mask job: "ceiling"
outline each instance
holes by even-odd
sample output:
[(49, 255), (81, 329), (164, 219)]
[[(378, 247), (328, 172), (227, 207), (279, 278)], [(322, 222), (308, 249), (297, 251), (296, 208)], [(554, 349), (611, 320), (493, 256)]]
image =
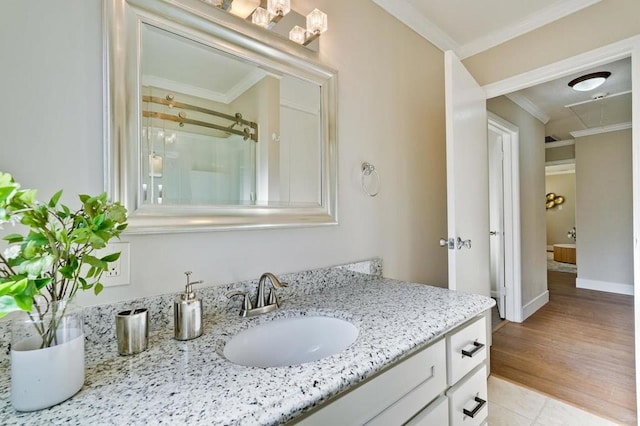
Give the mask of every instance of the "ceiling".
[(479, 0), (472, 1), (465, 0), (372, 0), (377, 4), (442, 50), (453, 50), (461, 60), (550, 23), (599, 2), (600, 0)]
[[(550, 136), (557, 140), (567, 140), (577, 137), (609, 130), (628, 128), (631, 122), (631, 61), (629, 57), (609, 64), (589, 69), (552, 81), (535, 86), (507, 95), (512, 100), (537, 118), (545, 124), (546, 136)], [(568, 82), (577, 77), (597, 71), (608, 71), (612, 73), (603, 85), (591, 91), (585, 92), (578, 92), (568, 86)]]
[[(372, 0), (377, 4), (442, 50), (453, 50), (460, 59), (474, 55), (569, 15), (599, 2), (601, 0), (474, 0)], [(631, 120), (631, 94), (631, 80), (631, 64), (628, 58), (619, 61), (516, 92), (507, 96), (545, 124), (546, 135), (558, 140), (564, 140), (603, 130), (626, 128)], [(609, 71), (613, 74), (602, 86), (590, 92), (577, 92), (568, 87), (568, 82), (579, 76), (595, 71)], [(607, 95), (601, 100), (593, 101), (592, 96), (603, 93)]]

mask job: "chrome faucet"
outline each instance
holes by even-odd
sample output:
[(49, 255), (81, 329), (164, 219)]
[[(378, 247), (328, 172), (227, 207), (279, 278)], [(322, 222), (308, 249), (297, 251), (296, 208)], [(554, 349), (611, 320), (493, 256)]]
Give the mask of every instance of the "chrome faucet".
[[(286, 282), (281, 282), (273, 273), (267, 272), (260, 277), (256, 296), (255, 304), (252, 304), (247, 292), (237, 291), (233, 291), (226, 294), (229, 299), (238, 296), (243, 296), (243, 305), (240, 311), (240, 316), (245, 317), (249, 317), (273, 311), (279, 308), (280, 305), (276, 293), (276, 288), (281, 288), (289, 286)], [(265, 283), (268, 278), (272, 286), (267, 296), (265, 298)]]

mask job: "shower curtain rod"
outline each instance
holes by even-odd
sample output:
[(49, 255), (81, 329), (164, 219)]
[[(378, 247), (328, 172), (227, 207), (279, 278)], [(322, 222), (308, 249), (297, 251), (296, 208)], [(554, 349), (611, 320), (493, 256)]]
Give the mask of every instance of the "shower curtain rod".
[[(173, 95), (169, 94), (165, 99), (157, 97), (149, 96), (144, 95), (142, 98), (143, 102), (149, 102), (169, 106), (173, 108), (177, 108), (194, 111), (222, 118), (233, 122), (230, 126), (226, 127), (221, 125), (186, 118), (186, 114), (182, 112), (177, 115), (168, 114), (150, 111), (143, 111), (143, 117), (156, 118), (176, 122), (182, 125), (187, 124), (195, 125), (214, 129), (238, 135), (243, 136), (244, 140), (250, 139), (257, 143), (258, 139), (257, 131), (258, 127), (257, 123), (246, 120), (242, 118), (242, 114), (238, 113), (234, 116), (216, 111), (189, 104), (173, 101)], [(237, 125), (248, 126), (241, 130), (232, 128)]]

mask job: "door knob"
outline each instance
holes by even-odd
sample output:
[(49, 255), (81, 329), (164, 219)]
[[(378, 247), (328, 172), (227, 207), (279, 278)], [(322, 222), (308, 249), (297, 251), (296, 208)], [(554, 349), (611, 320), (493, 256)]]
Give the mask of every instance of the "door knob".
[(442, 237), (439, 241), (439, 245), (442, 247), (445, 247), (449, 249), (454, 249), (455, 247), (455, 240), (452, 238), (447, 239), (443, 238)]
[(497, 231), (490, 231), (490, 236), (494, 236), (498, 235), (499, 232)]

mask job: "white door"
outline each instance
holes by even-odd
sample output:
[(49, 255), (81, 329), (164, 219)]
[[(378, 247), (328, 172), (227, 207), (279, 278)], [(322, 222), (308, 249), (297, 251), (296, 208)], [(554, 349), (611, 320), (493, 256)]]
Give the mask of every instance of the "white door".
[(489, 215), (490, 227), (490, 270), (491, 296), (496, 299), (500, 318), (504, 319), (506, 311), (505, 268), (504, 215), (504, 162), (503, 139), (502, 135), (489, 128), (488, 135), (489, 179), (489, 201), (490, 211)]
[(446, 136), (447, 163), (448, 257), (449, 289), (490, 296), (489, 262), (489, 218), (487, 124), (486, 101), (484, 92), (453, 52), (447, 51), (445, 55)]

